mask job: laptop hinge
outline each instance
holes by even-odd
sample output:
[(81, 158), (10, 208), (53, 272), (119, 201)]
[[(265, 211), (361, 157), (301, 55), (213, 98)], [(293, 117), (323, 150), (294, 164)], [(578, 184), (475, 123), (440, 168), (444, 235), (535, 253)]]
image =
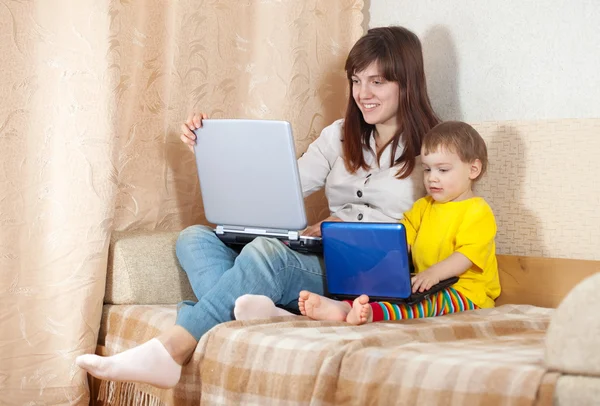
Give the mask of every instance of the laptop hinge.
[(294, 231), (274, 229), (262, 229), (247, 227), (232, 226), (222, 225), (217, 225), (215, 231), (216, 234), (225, 234), (226, 232), (230, 232), (246, 234), (251, 234), (260, 235), (268, 237), (286, 237), (290, 240), (299, 240), (300, 236), (299, 231)]

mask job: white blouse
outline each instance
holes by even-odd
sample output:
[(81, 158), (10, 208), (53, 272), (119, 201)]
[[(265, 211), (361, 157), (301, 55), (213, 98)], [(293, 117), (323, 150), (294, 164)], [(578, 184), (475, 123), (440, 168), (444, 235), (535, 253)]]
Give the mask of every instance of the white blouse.
[[(408, 178), (400, 180), (395, 177), (399, 167), (390, 167), (390, 157), (392, 146), (388, 145), (382, 154), (379, 167), (374, 152), (364, 149), (364, 155), (370, 170), (359, 169), (356, 173), (352, 174), (347, 171), (343, 159), (342, 142), (343, 132), (342, 128), (344, 120), (340, 119), (324, 129), (319, 136), (299, 159), (298, 163), (303, 192), (305, 197), (325, 186), (325, 193), (328, 200), (331, 214), (345, 221), (382, 222), (395, 222), (402, 218), (404, 212), (411, 208), (414, 202), (425, 195), (420, 159), (418, 156), (415, 169)], [(398, 145), (395, 157), (399, 157), (403, 151), (403, 145)], [(375, 139), (371, 136), (370, 147), (375, 151)]]

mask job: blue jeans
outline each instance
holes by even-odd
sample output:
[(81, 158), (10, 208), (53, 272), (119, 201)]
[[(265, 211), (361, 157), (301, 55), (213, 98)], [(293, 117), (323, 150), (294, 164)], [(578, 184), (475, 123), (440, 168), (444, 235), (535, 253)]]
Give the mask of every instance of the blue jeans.
[(179, 235), (176, 246), (176, 253), (179, 261), (187, 275), (198, 302), (184, 301), (180, 305), (176, 324), (183, 327), (198, 340), (209, 330), (217, 324), (233, 320), (233, 310), (236, 299), (245, 294), (256, 294), (268, 296), (277, 304), (297, 308), (298, 293), (304, 289), (320, 294), (324, 292), (323, 264), (320, 256), (297, 253), (276, 239), (259, 237), (248, 244), (238, 253), (222, 243), (210, 228), (197, 225), (186, 228)]

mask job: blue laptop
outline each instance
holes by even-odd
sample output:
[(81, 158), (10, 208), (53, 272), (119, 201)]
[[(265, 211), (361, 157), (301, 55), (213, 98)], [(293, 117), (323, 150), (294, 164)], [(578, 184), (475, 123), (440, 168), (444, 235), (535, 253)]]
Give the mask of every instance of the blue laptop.
[(440, 282), (427, 291), (412, 294), (411, 277), (411, 260), (406, 243), (406, 230), (401, 223), (323, 222), (321, 226), (323, 251), (325, 266), (327, 295), (339, 299), (353, 299), (362, 294), (367, 294), (371, 301), (384, 301), (411, 304), (418, 303), (430, 295), (446, 288), (458, 281), (457, 276)]

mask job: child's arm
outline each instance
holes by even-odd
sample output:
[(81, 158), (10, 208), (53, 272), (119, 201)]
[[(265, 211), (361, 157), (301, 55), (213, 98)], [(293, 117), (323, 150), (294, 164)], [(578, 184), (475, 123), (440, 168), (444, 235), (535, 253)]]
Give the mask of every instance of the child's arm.
[(443, 280), (462, 274), (473, 266), (473, 262), (468, 259), (465, 255), (455, 252), (444, 260), (419, 273), (412, 278), (412, 289), (413, 293), (426, 291), (436, 284)]

